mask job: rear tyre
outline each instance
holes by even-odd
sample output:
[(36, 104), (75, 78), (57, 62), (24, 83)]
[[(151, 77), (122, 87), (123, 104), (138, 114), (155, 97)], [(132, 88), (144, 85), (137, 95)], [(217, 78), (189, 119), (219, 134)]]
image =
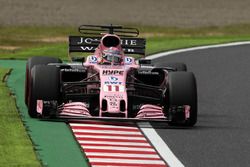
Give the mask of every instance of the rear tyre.
[(38, 116), (37, 109), (37, 100), (53, 101), (51, 100), (57, 101), (60, 97), (60, 69), (55, 66), (37, 65), (32, 68), (31, 73), (30, 83), (29, 100), (28, 112), (30, 116), (30, 117), (35, 118)]
[(171, 120), (170, 124), (174, 125), (191, 126), (195, 125), (197, 121), (197, 90), (195, 77), (193, 73), (189, 72), (171, 72), (168, 74), (169, 84), (169, 92), (168, 90), (169, 95), (168, 97), (169, 99), (168, 103), (170, 108), (174, 106), (181, 106), (188, 105), (191, 107), (190, 112), (190, 118), (181, 123), (175, 120)]
[(29, 58), (26, 64), (26, 71), (25, 88), (25, 103), (28, 107), (29, 104), (28, 99), (30, 84), (30, 77), (31, 69), (36, 65), (46, 65), (50, 63), (62, 63), (62, 61), (60, 59), (51, 57), (40, 56), (37, 56)]

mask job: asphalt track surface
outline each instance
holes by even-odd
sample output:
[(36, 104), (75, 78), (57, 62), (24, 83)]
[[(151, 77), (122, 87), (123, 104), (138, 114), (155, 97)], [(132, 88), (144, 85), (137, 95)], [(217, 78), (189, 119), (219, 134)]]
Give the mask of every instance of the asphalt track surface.
[(194, 128), (187, 129), (179, 128), (178, 129), (155, 125), (154, 126), (157, 132), (168, 145), (181, 162), (187, 167), (205, 167), (218, 166), (222, 167), (249, 166), (250, 162), (250, 135), (249, 131), (250, 127), (250, 113), (249, 108), (250, 96), (250, 77), (249, 73), (250, 69), (250, 45), (245, 45), (206, 49), (186, 52), (170, 55), (156, 59), (152, 61), (159, 65), (164, 65), (165, 62), (183, 62), (187, 64), (188, 70), (194, 72), (197, 80), (198, 92), (198, 105), (199, 111), (198, 118), (198, 122)]

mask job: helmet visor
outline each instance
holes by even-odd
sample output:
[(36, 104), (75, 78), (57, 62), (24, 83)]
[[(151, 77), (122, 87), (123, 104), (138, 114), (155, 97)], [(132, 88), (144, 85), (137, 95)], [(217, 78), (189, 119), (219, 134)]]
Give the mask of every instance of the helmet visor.
[(103, 54), (103, 58), (107, 61), (115, 63), (120, 63), (121, 61), (121, 55), (108, 53), (104, 55)]

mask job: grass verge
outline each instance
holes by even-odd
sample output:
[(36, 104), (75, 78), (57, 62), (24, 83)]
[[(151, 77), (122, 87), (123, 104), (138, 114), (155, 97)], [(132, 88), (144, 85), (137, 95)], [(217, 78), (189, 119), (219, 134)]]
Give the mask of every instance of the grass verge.
[[(81, 35), (77, 32), (77, 28), (67, 27), (0, 27), (0, 59), (26, 59), (29, 57), (37, 55), (37, 56), (41, 56), (45, 55), (59, 57), (63, 59), (67, 59), (68, 42), (67, 41), (68, 35)], [(180, 28), (148, 27), (134, 26), (139, 28), (141, 33), (140, 37), (147, 38), (146, 54), (148, 55), (156, 52), (196, 46), (240, 41), (245, 41), (250, 40), (250, 24), (246, 24), (242, 25), (235, 25), (223, 27), (215, 27), (193, 28)]]
[(35, 153), (31, 146), (32, 144), (27, 134), (17, 111), (14, 98), (11, 97), (9, 89), (6, 87), (6, 83), (2, 79), (9, 70), (7, 69), (0, 68), (0, 80), (1, 78), (0, 87), (0, 139), (0, 162), (1, 162), (0, 166), (9, 167), (15, 166), (22, 167), (28, 167), (30, 166), (35, 167), (39, 167), (41, 166), (39, 162), (36, 157)]

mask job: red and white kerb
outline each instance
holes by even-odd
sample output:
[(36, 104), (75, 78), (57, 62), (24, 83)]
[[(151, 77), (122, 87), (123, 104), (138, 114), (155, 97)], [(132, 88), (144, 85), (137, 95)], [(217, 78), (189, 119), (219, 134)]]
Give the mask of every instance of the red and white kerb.
[(83, 123), (69, 123), (70, 126), (76, 138), (83, 150), (89, 162), (92, 167), (150, 167), (167, 167), (167, 164), (161, 158), (139, 129), (139, 128), (132, 124), (128, 124), (122, 123), (112, 124), (96, 122), (87, 122)]

